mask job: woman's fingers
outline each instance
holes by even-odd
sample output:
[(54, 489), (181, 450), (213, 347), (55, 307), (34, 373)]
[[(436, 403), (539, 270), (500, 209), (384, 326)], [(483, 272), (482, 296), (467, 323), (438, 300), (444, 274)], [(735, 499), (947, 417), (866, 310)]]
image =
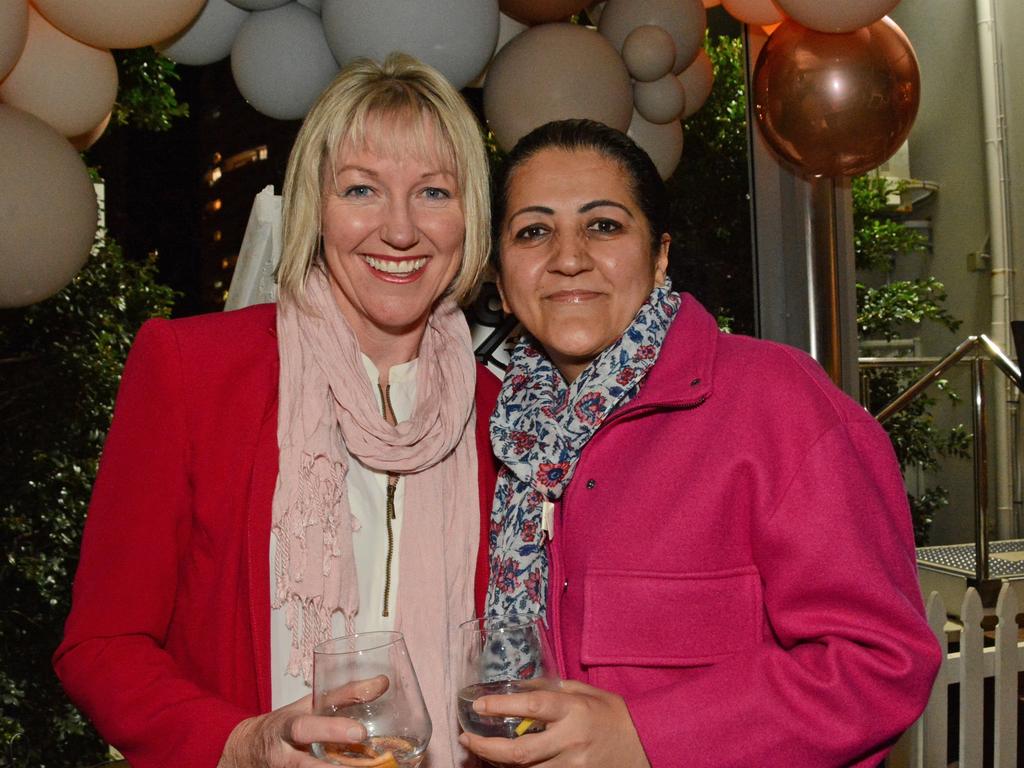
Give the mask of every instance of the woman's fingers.
[(488, 738), (466, 733), (460, 734), (459, 742), (470, 751), (493, 764), (516, 766), (524, 765), (537, 766), (558, 754), (557, 745), (546, 731), (540, 733), (528, 734), (512, 739), (496, 737)]
[(337, 688), (328, 691), (321, 696), (321, 706), (340, 707), (352, 704), (372, 701), (382, 695), (389, 687), (389, 678), (382, 674), (369, 678), (350, 682)]
[(314, 743), (340, 743), (359, 742), (366, 738), (366, 729), (357, 721), (349, 718), (317, 715), (298, 715), (288, 723), (287, 733), (283, 735), (285, 740), (296, 746), (305, 747)]
[(524, 693), (492, 695), (481, 697), (474, 702), (473, 707), (477, 713), (492, 716), (519, 716), (547, 722), (559, 719), (565, 715), (566, 707), (570, 704), (562, 694), (553, 691), (537, 690)]

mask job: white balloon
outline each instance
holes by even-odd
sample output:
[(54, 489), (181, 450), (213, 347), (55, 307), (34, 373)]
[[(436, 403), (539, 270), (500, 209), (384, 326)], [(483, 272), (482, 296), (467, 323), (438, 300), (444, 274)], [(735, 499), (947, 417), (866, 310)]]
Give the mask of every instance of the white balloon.
[(323, 25), (328, 42), (338, 61), (344, 64), (354, 58), (364, 56), (382, 61), (390, 52), (399, 51), (409, 54), (439, 70), (458, 89), (465, 87), (485, 69), (496, 47), (499, 30), (499, 0), (329, 0), (325, 0), (322, 11)]
[[(508, 43), (517, 36), (529, 29), (528, 25), (519, 22), (503, 13), (499, 14), (499, 31), (498, 40), (492, 58)], [(481, 88), (485, 85), (488, 65), (480, 75), (468, 84), (471, 87)]]
[(634, 87), (634, 106), (637, 112), (645, 119), (653, 123), (662, 124), (678, 120), (685, 109), (685, 91), (681, 82), (672, 73), (668, 73), (658, 80), (650, 82), (635, 82)]
[(62, 289), (80, 269), (89, 255), (97, 226), (97, 207), (94, 189), (87, 170), (77, 151), (51, 127), (38, 118), (5, 104), (0, 104), (0, 307), (25, 306), (45, 299)]
[(845, 33), (870, 25), (890, 13), (900, 0), (844, 0), (843, 2), (823, 3), (818, 0), (775, 0), (778, 7), (793, 20), (808, 28), (827, 33)]
[(160, 43), (155, 47), (167, 58), (184, 65), (203, 66), (219, 61), (230, 54), (233, 42), (241, 26), (248, 16), (248, 12), (225, 0), (208, 0), (200, 14), (189, 26), (173, 37)]
[(702, 47), (706, 28), (706, 12), (701, 0), (607, 0), (597, 28), (621, 53), (627, 36), (638, 27), (646, 25), (660, 26), (672, 36), (676, 49), (676, 58), (672, 70), (676, 74), (682, 71), (694, 58)]
[(686, 94), (685, 101), (686, 105), (682, 116), (684, 120), (699, 110), (704, 104), (711, 92), (714, 80), (713, 64), (706, 51), (702, 50), (692, 64), (678, 76)]
[(2, 81), (13, 68), (21, 55), (26, 42), (28, 31), (28, 0), (0, 0), (0, 81)]
[(262, 11), (271, 10), (282, 6), (292, 1), (290, 0), (230, 0), (230, 2), (239, 8), (250, 11)]
[(241, 94), (256, 110), (271, 117), (285, 120), (302, 118), (320, 93), (332, 80), (339, 68), (327, 44), (320, 21), (316, 14), (295, 2), (272, 10), (251, 13), (240, 28), (231, 51), (231, 67), (235, 82)]
[(660, 176), (664, 179), (669, 178), (677, 167), (681, 158), (683, 149), (683, 134), (681, 122), (675, 120), (664, 124), (653, 124), (635, 112), (626, 133), (650, 156), (656, 167)]

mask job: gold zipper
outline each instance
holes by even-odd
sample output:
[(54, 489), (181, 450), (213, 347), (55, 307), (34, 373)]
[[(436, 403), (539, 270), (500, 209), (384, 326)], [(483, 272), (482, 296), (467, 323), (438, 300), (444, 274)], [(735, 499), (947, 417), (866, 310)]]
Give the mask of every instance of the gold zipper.
[[(389, 471), (386, 498), (386, 526), (388, 542), (387, 546), (385, 579), (382, 614), (383, 618), (389, 616), (389, 598), (391, 586), (391, 576), (394, 548), (394, 537), (392, 523), (396, 518), (394, 499), (398, 481), (398, 475)], [(390, 383), (385, 387), (381, 387), (378, 381), (378, 386), (381, 392), (384, 418), (394, 425), (397, 421), (390, 400)]]

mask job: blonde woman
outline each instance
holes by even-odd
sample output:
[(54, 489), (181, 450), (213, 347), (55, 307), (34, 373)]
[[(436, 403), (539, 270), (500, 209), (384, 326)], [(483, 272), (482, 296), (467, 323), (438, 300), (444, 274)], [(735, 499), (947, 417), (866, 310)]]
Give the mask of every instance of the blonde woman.
[(72, 611), (54, 663), (68, 693), (135, 768), (323, 765), (307, 752), (311, 741), (344, 741), (362, 736), (353, 721), (313, 716), (310, 703), (311, 649), (319, 640), (353, 631), (402, 629), (418, 671), (434, 727), (426, 765), (445, 768), (462, 760), (446, 668), (445, 628), (474, 612), (474, 592), (482, 597), (486, 576), (486, 541), (480, 537), (495, 478), (485, 430), (498, 385), (473, 359), (469, 330), (457, 304), (471, 295), (487, 258), (489, 226), (487, 166), (478, 126), (460, 96), (437, 72), (406, 56), (392, 55), (382, 66), (364, 59), (345, 68), (309, 112), (290, 155), (283, 200), (284, 243), (278, 304), (144, 326), (129, 358), (86, 525)]

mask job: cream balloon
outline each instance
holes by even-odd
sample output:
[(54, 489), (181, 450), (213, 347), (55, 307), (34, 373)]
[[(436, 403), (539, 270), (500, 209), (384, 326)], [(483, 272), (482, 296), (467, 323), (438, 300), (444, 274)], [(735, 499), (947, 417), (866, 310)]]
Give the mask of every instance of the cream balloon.
[(208, 65), (226, 58), (230, 53), (234, 39), (249, 13), (226, 0), (207, 0), (206, 4), (198, 16), (184, 29), (173, 37), (160, 43), (156, 47), (166, 57), (181, 64), (196, 66)]
[(682, 125), (678, 120), (659, 125), (650, 122), (634, 111), (632, 120), (626, 132), (651, 158), (660, 176), (665, 180), (670, 177), (678, 165), (682, 155), (684, 143)]
[(241, 9), (249, 11), (260, 11), (271, 10), (283, 6), (292, 0), (228, 0), (234, 5)]
[(84, 265), (92, 246), (97, 225), (97, 205), (94, 189), (87, 170), (79, 155), (66, 140), (38, 118), (5, 104), (0, 104), (0, 307), (25, 306), (45, 299), (62, 289)]
[(623, 131), (628, 127), (632, 111), (632, 96), (629, 75), (620, 56), (606, 39), (591, 29), (573, 24), (543, 24), (531, 28), (514, 39), (500, 51), (491, 64), (484, 90), (484, 110), (488, 123), (501, 147), (509, 151), (525, 133), (552, 120), (576, 118), (589, 118)]
[(712, 90), (714, 79), (713, 64), (706, 51), (702, 50), (692, 64), (677, 76), (685, 92), (685, 108), (682, 115), (683, 120), (698, 111), (706, 101)]
[(639, 27), (646, 25), (660, 26), (672, 36), (676, 49), (676, 56), (672, 72), (678, 74), (695, 58), (703, 44), (706, 26), (706, 13), (701, 0), (609, 0), (601, 13), (598, 29), (620, 53), (629, 34)]
[(323, 6), (322, 16), (325, 35), (337, 61), (344, 63), (360, 55), (382, 60), (393, 51), (405, 52), (438, 69), (458, 89), (463, 88), (482, 72), (492, 57), (499, 34), (499, 0), (339, 0), (332, 0)]
[(898, 4), (900, 0), (845, 0), (841, 2), (823, 3), (818, 0), (774, 0), (779, 8), (792, 19), (805, 27), (822, 32), (831, 33), (850, 32), (869, 25), (889, 14)]
[(287, 120), (303, 118), (320, 92), (332, 81), (339, 68), (328, 46), (318, 15), (296, 2), (271, 10), (251, 13), (240, 29), (232, 48), (231, 65), (233, 76), (240, 93), (257, 111), (274, 118)]
[[(734, 18), (747, 24), (763, 26), (777, 23), (783, 20), (785, 16), (772, 0), (721, 0), (722, 7)], [(839, 4), (847, 0), (840, 0)]]
[(678, 120), (684, 111), (685, 107), (685, 91), (683, 85), (676, 76), (670, 72), (658, 80), (651, 82), (638, 82), (634, 84), (634, 106), (636, 110), (644, 119), (656, 124), (663, 124)]
[(625, 39), (622, 50), (622, 57), (631, 76), (640, 82), (653, 82), (671, 73), (675, 62), (675, 44), (670, 34), (662, 27), (651, 25), (636, 27)]
[(0, 101), (37, 116), (65, 136), (75, 136), (91, 130), (111, 111), (116, 97), (118, 80), (116, 66), (110, 52), (86, 45), (68, 36), (50, 24), (31, 7), (29, 13), (29, 32), (24, 51), (14, 69), (0, 85)]
[(0, 81), (2, 81), (13, 68), (21, 55), (26, 42), (28, 31), (28, 0), (0, 0)]
[(102, 48), (138, 48), (168, 39), (186, 27), (201, 11), (205, 0), (87, 0), (33, 0), (34, 7), (55, 26), (65, 33), (87, 44)]
[(88, 149), (99, 140), (105, 132), (111, 120), (112, 113), (108, 113), (102, 122), (91, 130), (80, 135), (68, 138), (68, 140), (74, 148), (80, 152), (83, 152)]

